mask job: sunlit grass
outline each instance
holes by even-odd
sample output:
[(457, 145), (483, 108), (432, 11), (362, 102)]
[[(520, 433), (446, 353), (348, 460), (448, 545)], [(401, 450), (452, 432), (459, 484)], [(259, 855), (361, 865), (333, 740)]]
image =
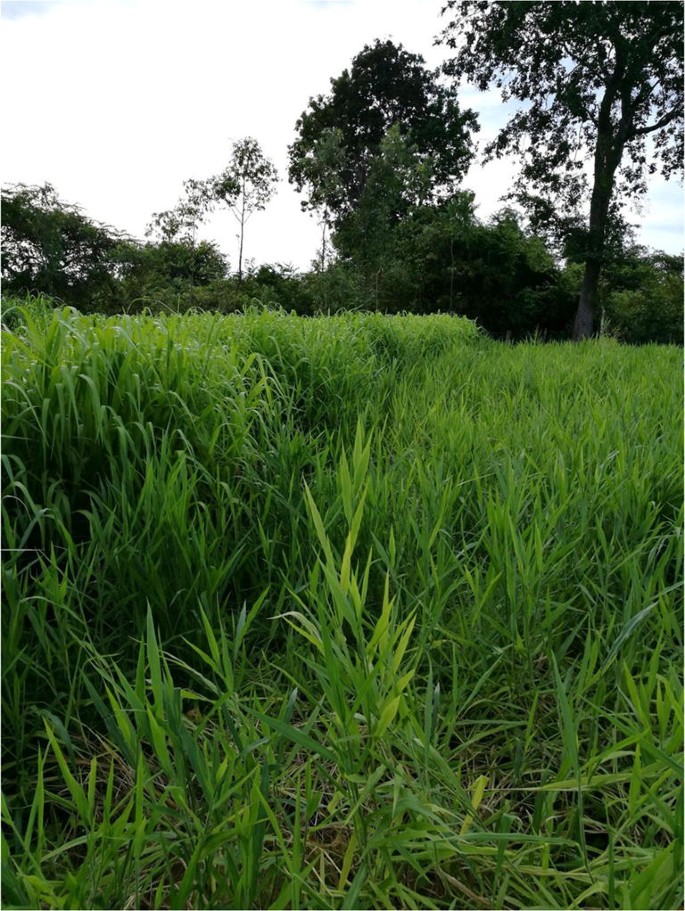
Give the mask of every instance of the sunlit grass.
[(456, 317), (354, 315), (305, 319), (256, 309), (240, 316), (86, 317), (11, 304), (3, 336), (3, 890), (5, 907), (337, 908), (378, 907), (672, 908), (682, 904), (682, 467), (680, 354), (667, 347), (627, 348), (611, 343), (499, 346)]

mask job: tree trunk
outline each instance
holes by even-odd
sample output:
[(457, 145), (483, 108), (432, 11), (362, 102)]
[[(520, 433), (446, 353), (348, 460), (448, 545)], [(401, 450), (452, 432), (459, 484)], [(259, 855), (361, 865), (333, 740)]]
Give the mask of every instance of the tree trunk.
[(238, 275), (238, 285), (242, 284), (242, 265), (243, 249), (244, 227), (241, 221), (240, 241), (239, 252)]
[(240, 228), (239, 260), (238, 265), (238, 286), (240, 286), (242, 282), (242, 270), (243, 248), (244, 238), (245, 212), (245, 182), (243, 179), (242, 188), (242, 200), (241, 205)]
[(585, 260), (585, 268), (577, 312), (574, 321), (573, 340), (581, 340), (592, 336), (594, 329), (594, 310), (605, 251), (605, 246), (609, 216), (609, 209), (614, 188), (615, 174), (621, 160), (630, 125), (631, 112), (622, 95), (621, 121), (616, 128), (612, 122), (611, 114), (612, 106), (617, 98), (624, 69), (617, 62), (615, 72), (608, 81), (605, 93), (600, 105), (597, 123), (597, 137), (594, 153), (593, 184)]
[(454, 307), (453, 308), (454, 301), (454, 276), (455, 266), (454, 243), (454, 238), (450, 237), (450, 276), (449, 299), (449, 310), (452, 314)]
[(594, 179), (591, 201), (584, 274), (573, 330), (573, 340), (580, 340), (591, 337), (594, 330), (594, 312), (605, 249), (605, 245), (609, 216), (609, 208), (613, 190), (615, 170), (618, 162), (611, 146), (610, 137), (599, 134), (595, 156)]
[(581, 340), (592, 336), (594, 329), (594, 313), (600, 276), (604, 258), (610, 203), (613, 192), (615, 172), (620, 156), (615, 154), (610, 157), (602, 153), (602, 143), (598, 142), (598, 150), (595, 157), (594, 183), (591, 201), (589, 226), (585, 256), (585, 266), (578, 307), (574, 321), (573, 340)]
[(593, 259), (586, 261), (584, 274), (577, 311), (575, 317), (573, 331), (573, 340), (580, 340), (591, 337), (593, 333), (595, 303), (599, 281), (601, 266), (598, 260)]

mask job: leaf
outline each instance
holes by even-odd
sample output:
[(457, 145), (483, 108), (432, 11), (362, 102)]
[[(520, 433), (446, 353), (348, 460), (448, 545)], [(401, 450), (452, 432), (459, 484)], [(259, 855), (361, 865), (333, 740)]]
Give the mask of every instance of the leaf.
[(388, 701), (382, 711), (374, 732), (375, 736), (379, 738), (383, 735), (396, 716), (402, 697), (401, 693)]
[[(481, 804), (488, 781), (488, 776), (481, 775), (476, 780), (474, 784), (471, 796), (471, 804), (475, 812)], [(462, 836), (467, 834), (472, 824), (474, 816), (470, 814), (465, 817), (460, 832)]]
[(329, 762), (337, 763), (338, 758), (334, 753), (317, 742), (303, 731), (276, 718), (270, 717), (255, 711), (254, 716), (268, 727), (275, 731), (306, 750), (319, 756)]
[(90, 806), (87, 795), (71, 773), (68, 767), (60, 746), (48, 721), (44, 718), (45, 729), (56, 759), (59, 766), (62, 777), (81, 819), (81, 823), (89, 829), (92, 822)]

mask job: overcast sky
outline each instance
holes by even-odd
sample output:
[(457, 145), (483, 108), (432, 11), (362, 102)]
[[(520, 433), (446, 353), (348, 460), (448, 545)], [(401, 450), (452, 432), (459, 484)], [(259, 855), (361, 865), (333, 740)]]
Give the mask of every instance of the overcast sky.
[[(227, 166), (232, 141), (253, 135), (276, 165), (282, 178), (277, 195), (264, 212), (256, 214), (246, 228), (245, 256), (258, 262), (281, 262), (307, 269), (321, 240), (315, 220), (301, 212), (298, 193), (286, 182), (287, 147), (293, 140), (295, 123), (311, 96), (328, 91), (330, 78), (339, 75), (366, 43), (388, 38), (423, 56), (432, 68), (445, 60), (447, 49), (433, 44), (444, 23), (439, 13), (444, 0), (2, 0), (0, 71), (3, 86), (1, 183), (53, 184), (64, 201), (80, 205), (88, 216), (141, 238), (153, 212), (171, 208), (178, 200), (184, 179), (208, 177)], [(642, 223), (638, 241), (677, 254), (683, 250), (683, 192), (681, 184), (654, 179), (641, 213), (629, 213), (629, 221)], [(475, 192), (479, 215), (484, 218), (496, 211), (515, 174), (512, 162), (472, 166), (464, 185)], [(497, 95), (464, 88), (460, 95), (461, 105), (481, 111), (481, 140), (490, 138), (507, 117)], [(227, 213), (213, 217), (202, 235), (217, 241), (235, 267), (237, 260), (236, 224)]]

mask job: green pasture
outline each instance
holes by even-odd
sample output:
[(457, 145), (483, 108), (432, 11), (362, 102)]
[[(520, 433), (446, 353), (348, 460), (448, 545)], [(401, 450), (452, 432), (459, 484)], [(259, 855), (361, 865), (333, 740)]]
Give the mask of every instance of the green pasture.
[(470, 908), (678, 908), (683, 903), (682, 506), (682, 351), (668, 346), (625, 347), (604, 338), (579, 344), (497, 344), (460, 317), (351, 314), (306, 319), (256, 308), (241, 315), (90, 317), (3, 302), (2, 369), (3, 558), (2, 590), (3, 906), (7, 908)]

